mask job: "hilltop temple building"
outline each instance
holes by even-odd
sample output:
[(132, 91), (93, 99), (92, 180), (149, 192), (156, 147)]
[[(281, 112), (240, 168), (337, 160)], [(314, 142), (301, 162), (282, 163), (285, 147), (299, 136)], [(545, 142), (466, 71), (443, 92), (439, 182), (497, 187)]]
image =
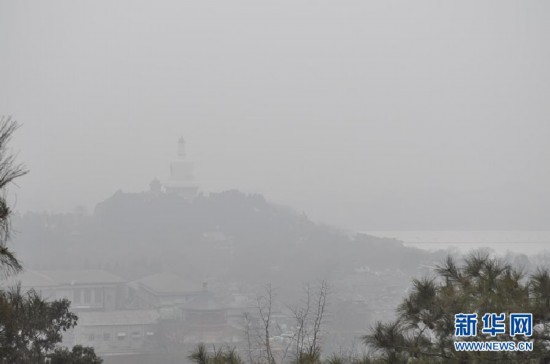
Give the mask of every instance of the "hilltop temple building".
[(178, 141), (177, 156), (170, 164), (170, 176), (167, 181), (163, 184), (165, 192), (177, 194), (185, 198), (190, 200), (197, 196), (198, 189), (198, 184), (195, 184), (193, 172), (193, 163), (186, 158), (185, 145), (185, 141), (182, 136)]

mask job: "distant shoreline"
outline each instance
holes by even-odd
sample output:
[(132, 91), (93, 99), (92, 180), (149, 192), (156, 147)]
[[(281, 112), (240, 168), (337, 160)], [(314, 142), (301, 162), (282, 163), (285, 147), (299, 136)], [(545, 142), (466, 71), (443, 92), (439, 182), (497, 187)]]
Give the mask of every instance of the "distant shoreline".
[(517, 253), (532, 254), (546, 250), (550, 251), (550, 231), (497, 231), (493, 230), (481, 231), (404, 231), (378, 230), (372, 231), (360, 231), (363, 233), (380, 237), (393, 238), (403, 241), (406, 246), (416, 247), (428, 250), (453, 249), (463, 252), (478, 248), (489, 248), (500, 254), (506, 253), (508, 251)]

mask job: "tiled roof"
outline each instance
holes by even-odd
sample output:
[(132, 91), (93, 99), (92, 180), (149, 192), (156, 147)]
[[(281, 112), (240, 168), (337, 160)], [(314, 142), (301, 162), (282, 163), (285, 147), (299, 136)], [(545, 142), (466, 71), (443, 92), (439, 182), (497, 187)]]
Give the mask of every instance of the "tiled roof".
[(153, 275), (148, 276), (138, 280), (135, 282), (154, 292), (167, 294), (188, 293), (201, 291), (201, 285), (197, 283), (185, 280), (177, 274), (165, 272), (161, 272)]
[(119, 310), (121, 311), (89, 312), (78, 312), (78, 326), (111, 326), (134, 325), (144, 325), (155, 324), (159, 318), (159, 312), (156, 310)]
[(124, 281), (121, 277), (103, 270), (60, 270), (38, 271), (27, 270), (17, 275), (11, 277), (4, 283), (11, 285), (21, 281), (21, 287), (28, 288), (32, 287), (35, 288), (63, 285), (109, 283), (123, 283)]
[(210, 292), (203, 292), (198, 295), (192, 298), (189, 302), (184, 305), (184, 309), (191, 310), (222, 310), (226, 309), (216, 297)]

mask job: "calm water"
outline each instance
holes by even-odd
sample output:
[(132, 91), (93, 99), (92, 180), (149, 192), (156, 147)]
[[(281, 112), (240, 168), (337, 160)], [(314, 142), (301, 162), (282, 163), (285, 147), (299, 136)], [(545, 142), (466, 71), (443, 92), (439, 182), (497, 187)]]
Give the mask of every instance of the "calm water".
[(395, 238), (404, 241), (406, 245), (431, 250), (444, 249), (453, 248), (463, 252), (478, 248), (487, 247), (492, 249), (498, 253), (506, 253), (506, 251), (519, 252), (527, 254), (535, 254), (542, 251), (550, 251), (550, 231), (367, 231), (364, 233), (382, 237)]

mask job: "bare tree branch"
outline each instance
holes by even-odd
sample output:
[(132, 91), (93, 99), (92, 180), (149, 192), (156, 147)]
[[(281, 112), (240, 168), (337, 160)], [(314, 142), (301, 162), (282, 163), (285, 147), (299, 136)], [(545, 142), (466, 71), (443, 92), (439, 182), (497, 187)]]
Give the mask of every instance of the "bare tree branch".
[(257, 297), (258, 310), (262, 324), (264, 336), (264, 346), (266, 353), (266, 359), (268, 364), (274, 364), (275, 362), (270, 342), (270, 338), (271, 318), (272, 314), (273, 294), (273, 290), (271, 284), (267, 284), (265, 288), (265, 296)]
[(15, 256), (6, 246), (6, 244), (10, 237), (11, 228), (10, 219), (12, 211), (8, 205), (6, 199), (6, 186), (11, 183), (17, 178), (27, 173), (27, 171), (22, 164), (16, 163), (15, 156), (10, 153), (7, 145), (11, 139), (12, 135), (18, 127), (17, 123), (9, 117), (1, 117), (0, 120), (0, 265), (2, 275), (6, 276), (21, 270), (21, 266)]
[(327, 300), (328, 288), (328, 284), (326, 280), (324, 280), (319, 283), (319, 289), (318, 294), (316, 298), (316, 308), (313, 325), (313, 330), (312, 334), (313, 336), (311, 345), (309, 350), (312, 355), (320, 351), (320, 338), (322, 326), (324, 319)]

